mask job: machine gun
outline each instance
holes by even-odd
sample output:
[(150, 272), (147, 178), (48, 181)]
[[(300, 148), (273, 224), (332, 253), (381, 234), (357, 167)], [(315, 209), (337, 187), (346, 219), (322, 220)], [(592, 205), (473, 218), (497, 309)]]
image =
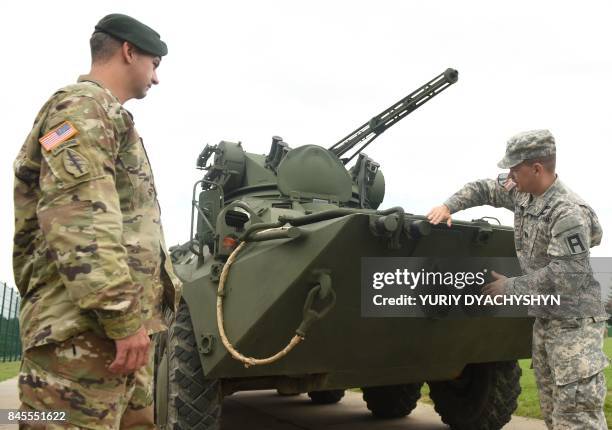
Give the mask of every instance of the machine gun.
[(458, 81), (458, 71), (449, 67), (447, 70), (422, 86), (401, 100), (371, 119), (329, 148), (328, 149), (340, 158), (340, 157), (361, 143), (361, 147), (357, 150), (348, 158), (341, 158), (342, 162), (346, 164), (358, 154), (377, 137), (393, 125), (432, 98), (453, 84)]

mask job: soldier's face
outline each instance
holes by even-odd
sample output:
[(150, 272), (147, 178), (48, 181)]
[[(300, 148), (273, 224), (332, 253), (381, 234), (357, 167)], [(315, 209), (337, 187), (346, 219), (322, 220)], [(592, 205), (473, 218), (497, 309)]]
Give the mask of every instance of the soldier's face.
[(134, 98), (141, 99), (145, 97), (148, 91), (153, 85), (157, 85), (159, 81), (157, 74), (157, 69), (161, 61), (160, 57), (155, 56), (144, 53), (138, 53), (135, 61), (133, 65), (133, 77), (132, 82)]
[(516, 183), (516, 187), (517, 191), (530, 193), (535, 191), (535, 190), (539, 189), (538, 184), (540, 179), (533, 167), (533, 166), (528, 164), (522, 161), (521, 163), (511, 168), (510, 169), (509, 177)]

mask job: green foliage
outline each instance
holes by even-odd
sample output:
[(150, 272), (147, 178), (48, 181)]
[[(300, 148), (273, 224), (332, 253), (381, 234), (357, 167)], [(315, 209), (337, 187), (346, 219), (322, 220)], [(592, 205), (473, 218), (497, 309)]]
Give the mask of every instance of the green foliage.
[(14, 377), (18, 375), (19, 370), (20, 366), (20, 361), (4, 362), (0, 362), (0, 382)]
[(533, 370), (531, 367), (531, 359), (526, 359), (524, 360), (519, 360), (519, 364), (522, 370), (522, 376), (520, 382), (522, 390), (518, 400), (518, 407), (514, 414), (516, 415), (542, 419), (540, 410), (538, 393)]

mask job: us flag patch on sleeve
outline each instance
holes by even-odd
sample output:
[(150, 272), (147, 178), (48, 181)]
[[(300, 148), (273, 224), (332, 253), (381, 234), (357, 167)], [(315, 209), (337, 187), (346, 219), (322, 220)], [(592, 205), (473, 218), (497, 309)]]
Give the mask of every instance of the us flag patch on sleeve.
[(50, 131), (38, 140), (42, 146), (46, 151), (50, 151), (58, 145), (63, 142), (69, 139), (78, 133), (78, 131), (69, 121), (65, 121), (57, 127)]

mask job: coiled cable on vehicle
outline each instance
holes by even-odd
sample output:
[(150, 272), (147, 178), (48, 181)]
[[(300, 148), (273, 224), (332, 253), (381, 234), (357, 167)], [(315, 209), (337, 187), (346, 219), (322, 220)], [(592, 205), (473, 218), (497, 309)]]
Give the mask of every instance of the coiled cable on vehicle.
[[(217, 323), (221, 340), (223, 344), (233, 358), (243, 363), (245, 367), (270, 364), (280, 359), (286, 355), (298, 344), (305, 339), (303, 335), (295, 334), (286, 346), (281, 350), (272, 356), (265, 358), (261, 358), (247, 357), (236, 350), (227, 337), (224, 327), (223, 318), (223, 306), (224, 290), (230, 268), (237, 256), (247, 244), (247, 241), (242, 241), (233, 251), (228, 258), (222, 270), (219, 281), (219, 285), (217, 295), (216, 309)], [(275, 230), (286, 230), (283, 228), (265, 230), (261, 233)]]

